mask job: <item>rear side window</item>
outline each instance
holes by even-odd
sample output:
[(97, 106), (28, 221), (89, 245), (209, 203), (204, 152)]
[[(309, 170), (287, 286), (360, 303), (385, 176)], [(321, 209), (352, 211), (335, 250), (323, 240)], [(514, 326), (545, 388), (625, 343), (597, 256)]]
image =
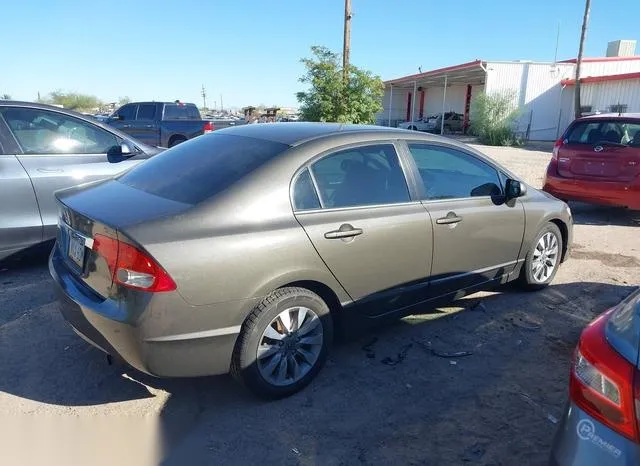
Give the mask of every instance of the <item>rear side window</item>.
[(164, 120), (186, 120), (201, 119), (198, 109), (194, 105), (180, 104), (166, 104), (164, 108)]
[(597, 120), (595, 121), (583, 121), (575, 123), (568, 131), (566, 139), (569, 144), (588, 144), (592, 145), (606, 143), (629, 145), (629, 146), (640, 147), (640, 122), (627, 121), (621, 120)]
[(382, 144), (351, 148), (328, 155), (313, 164), (311, 169), (315, 178), (324, 208), (339, 208), (355, 206), (402, 203), (410, 200), (407, 184), (394, 147), (390, 144)]
[(118, 181), (134, 188), (165, 198), (189, 204), (196, 204), (223, 191), (288, 148), (285, 144), (251, 138), (213, 133), (204, 137), (192, 139), (154, 157), (121, 176)]
[(319, 209), (321, 206), (309, 172), (306, 168), (297, 178), (295, 181), (293, 191), (293, 198), (294, 210), (300, 211), (301, 210), (306, 210)]
[(151, 120), (155, 119), (156, 109), (157, 106), (154, 104), (141, 104), (138, 109), (137, 116), (137, 120)]

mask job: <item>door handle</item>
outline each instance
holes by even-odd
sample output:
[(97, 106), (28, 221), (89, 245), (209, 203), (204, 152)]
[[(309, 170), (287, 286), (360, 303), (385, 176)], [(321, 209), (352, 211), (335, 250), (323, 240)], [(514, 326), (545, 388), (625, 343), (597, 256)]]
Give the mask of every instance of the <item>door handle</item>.
[(145, 128), (152, 128), (155, 126), (153, 125), (145, 125)]
[(439, 218), (436, 221), (437, 224), (445, 225), (448, 224), (453, 224), (458, 223), (462, 221), (462, 217), (457, 216), (454, 212), (449, 212), (445, 217)]
[(124, 124), (126, 125), (121, 126), (124, 128), (131, 128), (132, 125)]
[(43, 173), (62, 173), (63, 171), (63, 169), (52, 169), (42, 168), (38, 168), (37, 171)]
[(353, 237), (363, 234), (363, 230), (359, 228), (355, 228), (348, 224), (343, 224), (339, 229), (327, 232), (323, 235), (327, 239), (341, 239)]

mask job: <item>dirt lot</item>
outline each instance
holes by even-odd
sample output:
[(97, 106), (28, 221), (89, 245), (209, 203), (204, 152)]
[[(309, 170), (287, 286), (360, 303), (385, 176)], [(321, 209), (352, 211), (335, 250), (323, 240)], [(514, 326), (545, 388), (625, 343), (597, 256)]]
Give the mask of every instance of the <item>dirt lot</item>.
[[(565, 399), (570, 355), (584, 324), (631, 292), (640, 281), (639, 226), (627, 211), (575, 205), (575, 245), (570, 260), (562, 266), (553, 285), (541, 292), (528, 294), (508, 290), (471, 296), (450, 308), (430, 311), (369, 332), (337, 345), (325, 369), (309, 388), (290, 399), (269, 403), (258, 402), (226, 377), (191, 380), (154, 380), (122, 366), (107, 366), (104, 355), (85, 344), (67, 327), (57, 312), (43, 255), (0, 263), (0, 413), (1, 425), (13, 431), (15, 442), (0, 435), (1, 452), (17, 451), (22, 457), (0, 458), (0, 464), (26, 464), (27, 454), (46, 453), (47, 463), (86, 464), (71, 447), (81, 440), (94, 457), (101, 455), (105, 464), (142, 464), (141, 455), (154, 462), (142, 440), (144, 430), (160, 429), (164, 438), (166, 464), (252, 464), (351, 465), (355, 464), (502, 465), (544, 464)], [(550, 154), (526, 149), (480, 148), (534, 185), (539, 187)], [(427, 343), (440, 352), (471, 351), (473, 355), (451, 359), (439, 357), (425, 350)], [(99, 430), (106, 423), (135, 426), (135, 434), (121, 429)], [(76, 435), (59, 427), (68, 424), (76, 425)], [(19, 439), (28, 440), (28, 448), (20, 447)]]

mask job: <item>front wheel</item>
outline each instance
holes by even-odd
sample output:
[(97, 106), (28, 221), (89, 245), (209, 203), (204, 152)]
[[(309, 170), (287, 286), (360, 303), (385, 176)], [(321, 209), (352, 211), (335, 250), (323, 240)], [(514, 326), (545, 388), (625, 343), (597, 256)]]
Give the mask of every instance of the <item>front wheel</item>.
[(524, 288), (531, 290), (539, 290), (549, 285), (555, 276), (561, 261), (563, 246), (563, 242), (561, 233), (558, 227), (554, 223), (549, 223), (541, 229), (526, 256), (522, 271), (521, 270), (520, 281)]
[(245, 320), (234, 351), (231, 368), (232, 375), (259, 397), (273, 399), (289, 396), (307, 386), (324, 365), (333, 337), (333, 327), (329, 307), (318, 295), (304, 288), (288, 287), (276, 290), (262, 301)]

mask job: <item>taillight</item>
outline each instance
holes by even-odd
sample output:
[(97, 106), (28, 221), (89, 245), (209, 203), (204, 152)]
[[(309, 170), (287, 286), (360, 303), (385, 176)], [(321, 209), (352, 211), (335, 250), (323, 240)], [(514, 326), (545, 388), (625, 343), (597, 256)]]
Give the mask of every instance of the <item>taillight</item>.
[(94, 239), (93, 250), (105, 259), (110, 271), (113, 281), (124, 286), (151, 292), (172, 291), (176, 289), (176, 284), (164, 269), (149, 255), (137, 248), (129, 244), (103, 235), (97, 234)]
[(640, 444), (640, 426), (636, 410), (636, 403), (640, 403), (640, 374), (636, 367), (625, 359), (610, 346), (605, 337), (605, 327), (609, 312), (592, 323), (584, 330), (574, 356), (570, 379), (570, 398), (582, 409), (597, 420), (615, 431)]
[(552, 154), (552, 159), (555, 160), (559, 159), (558, 158), (559, 149), (563, 146), (564, 142), (565, 141), (561, 138), (554, 143)]
[(213, 122), (209, 121), (206, 121), (204, 125), (204, 133), (208, 133), (214, 131), (215, 128)]

